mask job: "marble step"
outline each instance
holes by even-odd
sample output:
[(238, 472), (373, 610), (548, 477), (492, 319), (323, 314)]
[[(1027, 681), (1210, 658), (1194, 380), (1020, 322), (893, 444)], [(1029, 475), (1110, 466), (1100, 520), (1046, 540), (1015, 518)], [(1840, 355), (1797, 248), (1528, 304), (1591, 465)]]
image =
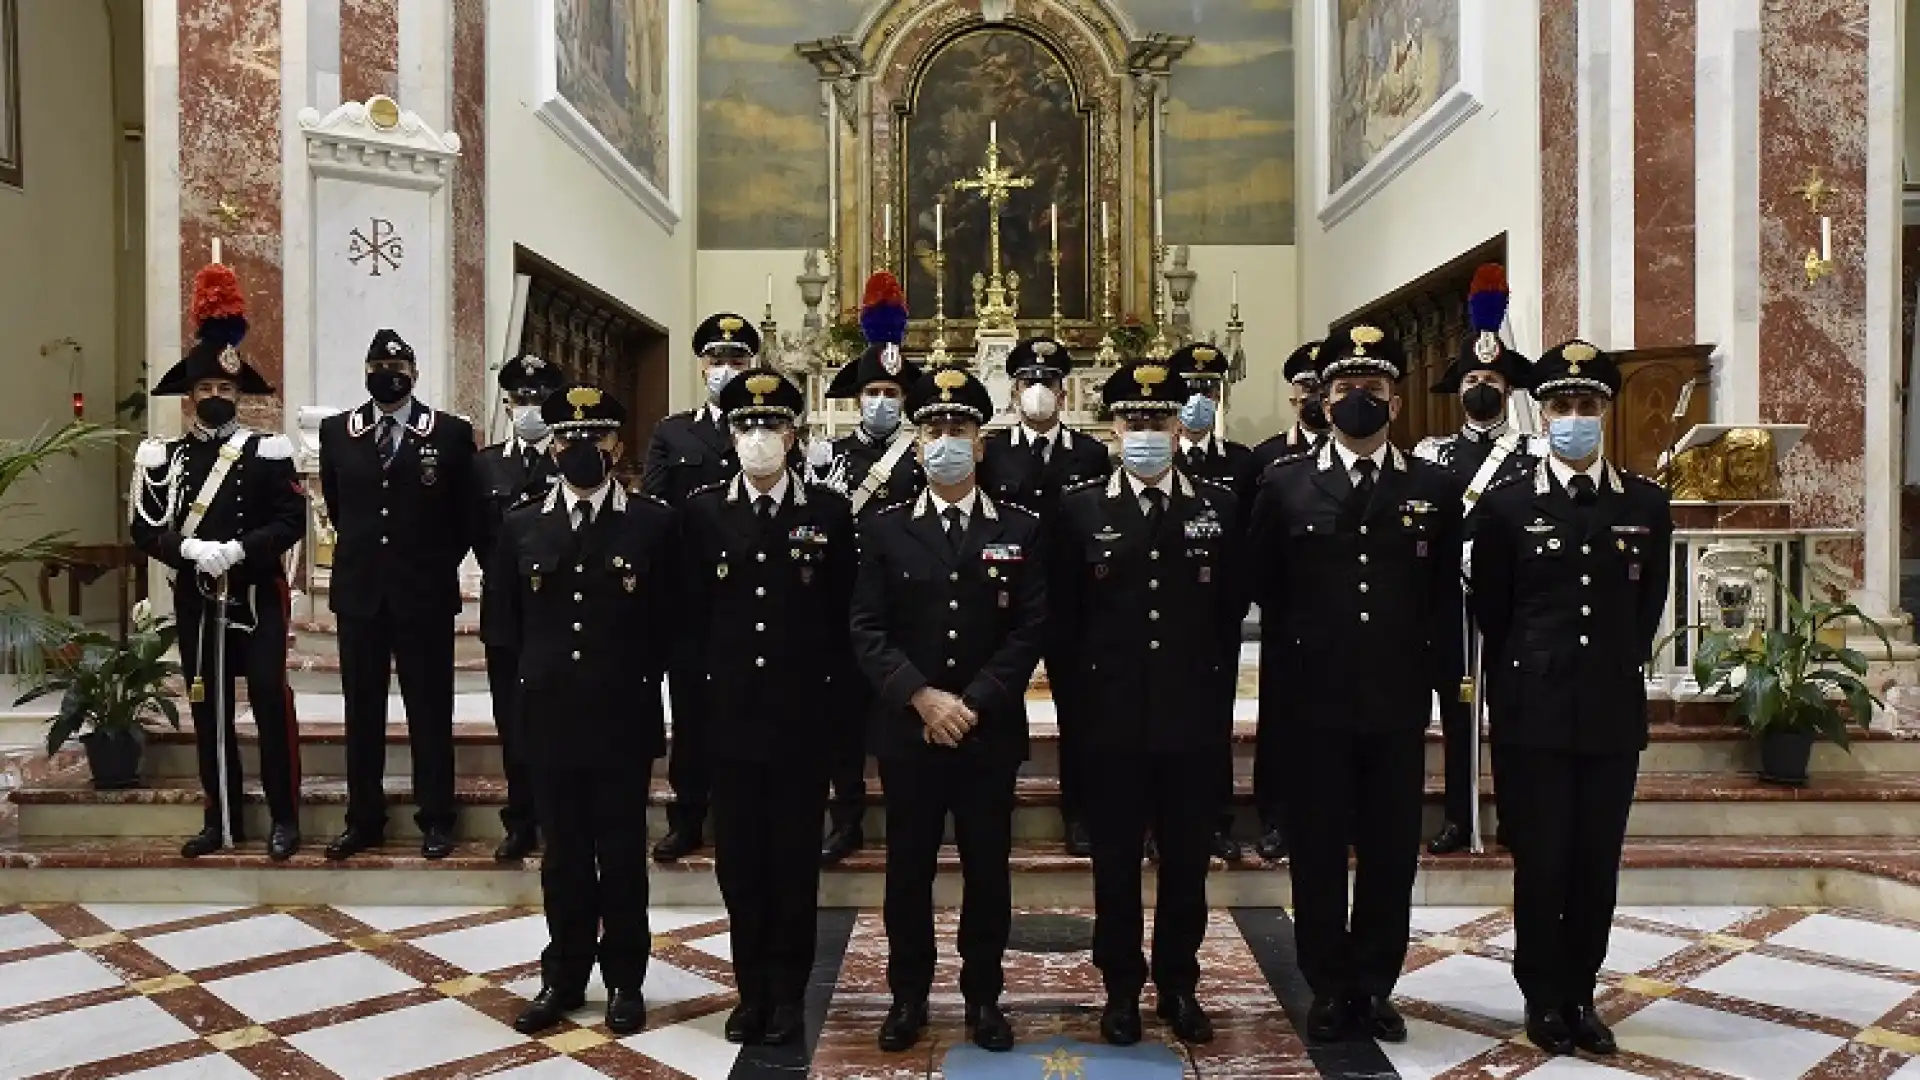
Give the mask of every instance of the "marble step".
[[(1775, 787), (1743, 773), (1649, 773), (1641, 776), (1628, 830), (1631, 836), (1786, 837), (1920, 837), (1920, 773), (1825, 775), (1798, 789)], [(96, 792), (82, 773), (65, 773), (24, 785), (11, 793), (21, 838), (183, 836), (197, 831), (203, 819), (199, 783), (186, 777), (155, 778), (139, 789)], [(1062, 835), (1057, 778), (1037, 775), (1018, 779), (1012, 832), (1019, 841), (1058, 841)], [(491, 777), (460, 777), (455, 783), (463, 836), (485, 839), (502, 835), (496, 810), (505, 803), (505, 782)], [(326, 838), (344, 827), (346, 784), (340, 776), (314, 775), (303, 780), (301, 823), (306, 834)], [(386, 785), (392, 836), (415, 837), (410, 781), (404, 774), (388, 774)], [(646, 827), (650, 836), (662, 836), (673, 795), (664, 780), (652, 779)], [(884, 794), (878, 781), (869, 781), (865, 825), (870, 838), (885, 836)], [(1241, 835), (1254, 833), (1251, 780), (1235, 779), (1233, 799)], [(267, 808), (256, 780), (245, 785), (250, 833), (266, 835)], [(1438, 830), (1444, 782), (1430, 775), (1425, 783), (1427, 833)], [(1483, 801), (1482, 822), (1490, 831), (1497, 819), (1490, 791)]]
[[(310, 838), (305, 850), (283, 865), (268, 862), (262, 841), (194, 861), (179, 858), (177, 838), (54, 838), (0, 842), (0, 903), (139, 902), (318, 904), (537, 905), (540, 901), (538, 858), (507, 866), (492, 861), (490, 841), (465, 841), (448, 859), (430, 863), (402, 842), (339, 864), (323, 861), (322, 838)], [(1873, 909), (1908, 918), (1920, 916), (1920, 853), (1910, 841), (1892, 838), (1804, 839), (1674, 837), (1629, 839), (1623, 853), (1618, 900), (1631, 905), (1843, 906)], [(1416, 905), (1506, 906), (1512, 904), (1511, 858), (1493, 853), (1422, 858), (1412, 897)], [(1012, 852), (1013, 902), (1020, 907), (1092, 907), (1091, 864), (1065, 855), (1055, 844), (1021, 843)], [(1292, 895), (1284, 862), (1270, 864), (1251, 856), (1236, 865), (1216, 861), (1208, 882), (1209, 903), (1218, 906), (1288, 906)], [(883, 901), (884, 851), (874, 845), (821, 875), (821, 906), (877, 909)], [(650, 901), (658, 906), (721, 906), (710, 849), (672, 865), (651, 868)], [(959, 904), (961, 882), (957, 854), (951, 845), (942, 849), (934, 897), (945, 908)], [(1150, 899), (1156, 877), (1150, 863), (1143, 874), (1143, 890)]]
[[(1757, 768), (1758, 748), (1740, 731), (1731, 727), (1705, 728), (1666, 724), (1651, 726), (1649, 748), (1640, 756), (1642, 773), (1747, 773)], [(1816, 746), (1812, 766), (1815, 773), (1920, 773), (1920, 738), (1903, 738), (1889, 732), (1867, 732), (1855, 739), (1851, 752), (1829, 745)], [(504, 773), (498, 734), (490, 719), (461, 719), (453, 725), (457, 775), (498, 777)], [(300, 735), (303, 770), (314, 775), (342, 775), (346, 772), (345, 729), (343, 720), (302, 720)], [(197, 777), (197, 760), (192, 732), (164, 730), (153, 733), (146, 754), (145, 774), (154, 777)], [(1049, 702), (1031, 709), (1037, 715), (1030, 727), (1031, 758), (1021, 770), (1032, 777), (1058, 775), (1059, 733)], [(1256, 707), (1247, 701), (1234, 729), (1234, 769), (1237, 776), (1252, 776), (1256, 735)], [(405, 725), (391, 722), (387, 734), (387, 772), (393, 776), (411, 773), (411, 750)], [(239, 728), (244, 767), (251, 776), (258, 768), (257, 730), (244, 713)], [(1427, 772), (1437, 776), (1444, 767), (1443, 739), (1436, 728), (1427, 733)], [(664, 758), (652, 770), (656, 778), (665, 776)], [(1483, 754), (1482, 773), (1491, 773), (1490, 756)]]
[[(294, 626), (294, 640), (289, 652), (294, 656), (318, 658), (339, 656), (339, 643), (335, 619), (329, 612), (311, 618), (296, 620)], [(463, 614), (455, 626), (454, 644), (456, 661), (484, 661), (485, 648), (479, 636), (477, 612)]]

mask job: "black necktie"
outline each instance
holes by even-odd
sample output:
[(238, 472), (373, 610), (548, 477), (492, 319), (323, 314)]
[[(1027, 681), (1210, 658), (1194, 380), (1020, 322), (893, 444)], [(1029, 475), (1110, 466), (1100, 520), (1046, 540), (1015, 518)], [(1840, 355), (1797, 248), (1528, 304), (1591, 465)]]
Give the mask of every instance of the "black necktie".
[(1597, 491), (1595, 482), (1590, 475), (1581, 474), (1573, 477), (1570, 484), (1570, 492), (1576, 504), (1583, 507), (1593, 506), (1597, 499)]
[(762, 522), (770, 522), (774, 515), (774, 499), (769, 495), (761, 495), (755, 501), (755, 510)]
[(1048, 441), (1045, 437), (1035, 436), (1030, 443), (1030, 450), (1035, 463), (1045, 465)]
[(583, 500), (576, 503), (576, 509), (578, 520), (576, 527), (576, 531), (584, 531), (591, 525), (593, 516), (593, 505), (589, 502)]
[(1377, 463), (1370, 458), (1363, 458), (1356, 460), (1354, 467), (1357, 477), (1354, 487), (1355, 493), (1363, 502), (1371, 497), (1374, 488)]
[(1143, 493), (1146, 503), (1145, 518), (1150, 536), (1157, 531), (1165, 510), (1166, 493), (1158, 487), (1149, 487)]
[(1203, 447), (1196, 445), (1187, 451), (1187, 459), (1190, 470), (1198, 471), (1205, 462), (1206, 454)]
[(379, 423), (377, 436), (383, 469), (391, 465), (399, 447), (398, 422), (391, 416), (385, 416)]
[(942, 512), (942, 516), (946, 523), (946, 531), (948, 540), (953, 550), (957, 555), (960, 549), (965, 529), (965, 517), (959, 507), (951, 506)]

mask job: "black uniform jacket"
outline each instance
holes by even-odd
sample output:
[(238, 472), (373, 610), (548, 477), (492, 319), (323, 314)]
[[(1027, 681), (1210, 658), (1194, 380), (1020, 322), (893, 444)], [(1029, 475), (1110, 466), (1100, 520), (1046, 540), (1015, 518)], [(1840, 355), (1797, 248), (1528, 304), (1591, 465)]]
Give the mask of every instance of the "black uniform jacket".
[(730, 436), (724, 424), (715, 420), (711, 407), (704, 405), (698, 409), (669, 415), (658, 423), (653, 430), (644, 465), (642, 488), (644, 492), (679, 508), (695, 490), (722, 481), (738, 469)]
[[(1548, 452), (1543, 438), (1514, 431), (1503, 425), (1488, 432), (1466, 426), (1454, 434), (1424, 438), (1413, 450), (1413, 455), (1450, 473), (1463, 488), (1473, 487), (1483, 466), (1498, 449), (1502, 452), (1501, 462), (1476, 490), (1479, 496), (1522, 475), (1530, 475), (1534, 467)], [(1471, 536), (1476, 514), (1470, 510), (1466, 514), (1466, 535)]]
[(886, 477), (862, 503), (858, 516), (862, 523), (884, 508), (917, 496), (926, 486), (926, 478), (915, 447), (911, 430), (903, 426), (887, 441), (876, 440), (859, 429), (831, 441), (832, 459), (821, 479), (824, 485), (853, 501), (870, 473), (897, 438), (907, 440), (907, 445)]
[[(575, 531), (561, 485), (509, 512), (485, 576), (487, 600), (495, 615), (486, 644), (519, 651), (521, 725), (533, 764), (557, 768), (634, 770), (637, 763), (663, 756), (666, 746), (660, 682), (687, 614), (682, 602), (679, 514), (659, 499), (628, 493), (615, 483), (591, 525)], [(644, 766), (632, 774), (646, 783)]]
[(1236, 496), (1243, 513), (1250, 508), (1258, 476), (1258, 467), (1251, 449), (1242, 444), (1220, 438), (1212, 431), (1192, 450), (1188, 450), (1180, 434), (1176, 433), (1176, 458), (1181, 468), (1191, 475), (1226, 487)]
[(792, 471), (771, 524), (761, 521), (754, 508), (756, 493), (740, 476), (694, 493), (683, 510), (683, 579), (686, 590), (688, 669), (705, 679), (712, 705), (710, 745), (720, 759), (823, 762), (839, 720), (834, 707), (842, 686), (857, 677), (849, 642), (849, 609), (858, 562), (848, 501), (823, 487), (806, 484)]
[(1252, 467), (1258, 484), (1267, 467), (1283, 459), (1316, 451), (1326, 442), (1328, 436), (1311, 434), (1297, 424), (1255, 445), (1252, 449)]
[(1120, 470), (1105, 481), (1070, 488), (1062, 497), (1051, 535), (1049, 607), (1056, 638), (1071, 650), (1048, 668), (1050, 679), (1076, 678), (1091, 718), (1082, 735), (1089, 746), (1112, 750), (1219, 753), (1229, 743), (1241, 621), (1248, 605), (1242, 568), (1243, 531), (1236, 498), (1226, 487), (1173, 472), (1174, 493), (1155, 532), (1149, 533), (1137, 482)]
[(1032, 455), (1030, 434), (1017, 423), (1011, 427), (990, 431), (985, 438), (985, 452), (978, 471), (981, 487), (999, 503), (1020, 505), (1041, 515), (1043, 521), (1051, 515), (1061, 493), (1069, 486), (1106, 478), (1113, 468), (1110, 452), (1100, 440), (1084, 432), (1058, 424), (1049, 437), (1054, 444), (1044, 465)]
[[(230, 586), (273, 583), (286, 579), (281, 557), (305, 536), (306, 495), (294, 468), (292, 443), (284, 436), (249, 433), (191, 538), (214, 542), (240, 541), (246, 557), (228, 573)], [(181, 531), (214, 465), (231, 437), (203, 440), (189, 436), (166, 441), (148, 440), (138, 448), (134, 470), (130, 540), (144, 553), (175, 571), (176, 606), (197, 607), (201, 597), (194, 583), (194, 564), (179, 553), (186, 536)]]
[[(514, 438), (485, 448), (477, 455), (475, 492), (481, 503), (477, 512), (475, 554), (483, 570), (488, 567), (507, 511), (522, 500), (542, 497), (557, 477), (557, 467), (551, 454)], [(483, 633), (490, 620), (483, 592), (480, 617)]]
[(1256, 499), (1247, 555), (1263, 620), (1261, 682), (1264, 723), (1271, 705), (1282, 721), (1362, 733), (1422, 730), (1430, 721), (1432, 688), (1443, 659), (1459, 654), (1463, 630), (1461, 586), (1461, 487), (1447, 474), (1390, 446), (1366, 507), (1358, 506), (1345, 465), (1330, 442), (1313, 454), (1285, 459), (1269, 468)]
[[(852, 606), (852, 639), (857, 662), (876, 692), (873, 747), (880, 758), (973, 752), (1011, 763), (1024, 760), (1028, 751), (1025, 693), (1040, 655), (1046, 619), (1045, 566), (1036, 514), (995, 501), (980, 493), (958, 554), (953, 550), (928, 493), (882, 510), (862, 526), (860, 566)], [(958, 749), (926, 743), (920, 717), (907, 703), (925, 685), (959, 694), (981, 719)]]
[(383, 469), (376, 441), (379, 412), (373, 403), (323, 419), (320, 431), (320, 481), (329, 518), (337, 532), (330, 590), (330, 609), (343, 616), (370, 617), (385, 607), (422, 616), (455, 615), (462, 605), (457, 571), (477, 534), (473, 431), (468, 421), (415, 402), (403, 425), (403, 442), (391, 465)]
[(1643, 664), (1647, 661), (1665, 609), (1670, 572), (1672, 522), (1668, 494), (1654, 483), (1605, 464), (1594, 505), (1579, 508), (1544, 461), (1529, 474), (1506, 484), (1479, 500), (1472, 566), (1472, 607), (1487, 642), (1484, 667), (1493, 741), (1519, 746), (1601, 753), (1643, 750), (1648, 740)]

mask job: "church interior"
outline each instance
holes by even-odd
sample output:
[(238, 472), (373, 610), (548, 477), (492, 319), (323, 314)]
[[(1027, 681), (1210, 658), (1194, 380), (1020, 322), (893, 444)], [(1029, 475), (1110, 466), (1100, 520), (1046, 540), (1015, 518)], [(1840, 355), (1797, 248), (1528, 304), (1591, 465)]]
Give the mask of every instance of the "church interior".
[[(8, 391), (0, 396), (0, 462), (76, 422), (108, 433), (0, 483), (0, 1078), (927, 1077), (1847, 1078), (1920, 1078), (1920, 440), (1910, 385), (1920, 370), (1920, 0), (0, 0), (0, 248)], [(971, 1054), (958, 982), (959, 856), (943, 847), (935, 890), (940, 949), (929, 1036), (906, 1055), (876, 1051), (872, 1033), (888, 1009), (883, 792), (869, 780), (865, 848), (824, 871), (803, 1041), (742, 1048), (722, 1033), (737, 995), (729, 923), (710, 848), (651, 869), (645, 1030), (609, 1032), (597, 975), (586, 1010), (537, 1038), (512, 1026), (542, 982), (539, 860), (497, 862), (507, 788), (470, 559), (453, 646), (456, 845), (445, 859), (419, 856), (405, 709), (396, 693), (385, 743), (394, 844), (346, 863), (322, 858), (349, 802), (341, 640), (328, 604), (336, 532), (317, 496), (285, 565), (292, 590), (286, 678), (298, 723), (300, 854), (268, 858), (259, 732), (245, 697), (236, 707), (251, 843), (191, 861), (177, 851), (203, 818), (192, 726), (152, 721), (134, 783), (102, 787), (80, 742), (48, 749), (60, 698), (16, 703), (40, 671), (78, 649), (20, 636), (29, 615), (125, 643), (136, 600), (167, 609), (167, 572), (131, 543), (128, 496), (141, 437), (178, 438), (192, 415), (148, 391), (193, 342), (195, 278), (210, 261), (233, 269), (250, 321), (241, 354), (275, 389), (241, 401), (241, 423), (286, 438), (308, 491), (318, 483), (322, 421), (361, 405), (364, 343), (390, 327), (418, 354), (418, 398), (469, 421), (483, 446), (511, 432), (496, 385), (507, 364), (534, 355), (626, 403), (614, 476), (635, 486), (656, 424), (705, 402), (695, 331), (718, 311), (757, 329), (761, 359), (803, 390), (808, 438), (846, 436), (861, 414), (827, 387), (860, 354), (863, 283), (890, 270), (907, 298), (906, 355), (976, 372), (1012, 424), (1006, 356), (1020, 338), (1051, 337), (1072, 353), (1061, 418), (1101, 434), (1100, 386), (1121, 364), (1203, 342), (1228, 363), (1218, 431), (1251, 446), (1296, 424), (1286, 358), (1343, 326), (1383, 327), (1408, 356), (1393, 446), (1460, 429), (1460, 398), (1428, 392), (1470, 337), (1467, 296), (1479, 268), (1498, 263), (1512, 296), (1499, 339), (1529, 357), (1576, 338), (1606, 351), (1622, 374), (1603, 440), (1609, 461), (1670, 486), (1674, 524), (1672, 595), (1646, 679), (1648, 720), (1598, 1007), (1620, 1039), (1617, 1056), (1551, 1057), (1528, 1040), (1514, 981), (1513, 859), (1493, 842), (1494, 789), (1478, 789), (1486, 850), (1421, 856), (1399, 1005), (1407, 1041), (1317, 1045), (1303, 1035), (1310, 995), (1296, 958), (1287, 867), (1251, 850), (1261, 635), (1249, 618), (1234, 703), (1234, 805), (1245, 856), (1212, 864), (1200, 988), (1217, 1037), (1187, 1045), (1153, 1019), (1132, 1055), (1100, 1047), (1091, 870), (1063, 848), (1056, 707), (1044, 674), (1026, 692), (1032, 748), (1016, 783), (1005, 1004), (1023, 1039), (1012, 1056)], [(1703, 626), (1786, 632), (1804, 604), (1854, 606), (1808, 639), (1861, 653), (1874, 702), (1789, 785), (1770, 776), (1729, 695), (1695, 678)], [(665, 760), (636, 764), (650, 842), (666, 831), (674, 799)], [(1438, 727), (1427, 733), (1424, 837), (1441, 827), (1444, 755)]]

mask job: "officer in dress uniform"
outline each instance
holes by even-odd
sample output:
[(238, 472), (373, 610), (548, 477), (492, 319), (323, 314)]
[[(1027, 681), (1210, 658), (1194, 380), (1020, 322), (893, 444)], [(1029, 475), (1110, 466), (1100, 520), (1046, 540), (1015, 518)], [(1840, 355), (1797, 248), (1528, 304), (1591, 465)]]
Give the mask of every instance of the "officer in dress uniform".
[[(1255, 848), (1262, 860), (1275, 861), (1287, 855), (1284, 827), (1286, 779), (1281, 720), (1276, 711), (1293, 690), (1276, 680), (1269, 682), (1268, 671), (1279, 672), (1278, 665), (1261, 664), (1259, 676), (1259, 702), (1253, 779), (1256, 809), (1263, 829)], [(1258, 444), (1253, 450), (1257, 488), (1270, 473), (1270, 467), (1279, 460), (1316, 451), (1325, 443), (1330, 427), (1320, 386), (1318, 355), (1324, 342), (1314, 341), (1302, 345), (1289, 356), (1284, 367), (1297, 420), (1290, 428)], [(1244, 510), (1250, 519), (1252, 498)], [(1264, 642), (1265, 616), (1262, 612)]]
[[(655, 426), (646, 456), (642, 484), (643, 491), (679, 509), (694, 491), (725, 479), (737, 470), (733, 446), (718, 403), (721, 391), (740, 372), (753, 365), (762, 343), (759, 333), (745, 318), (729, 312), (711, 315), (696, 329), (692, 348), (702, 362), (708, 400), (698, 408), (666, 417)], [(711, 710), (702, 673), (676, 670), (670, 677), (669, 690), (673, 721), (668, 773), (675, 800), (668, 810), (668, 832), (652, 850), (655, 861), (672, 862), (702, 847), (711, 781), (709, 735)]]
[[(1141, 361), (1123, 366), (1104, 383), (1103, 402), (1114, 418), (1123, 465), (1109, 477), (1073, 487), (1062, 497), (1050, 535), (1050, 620), (1073, 651), (1061, 658), (1087, 693), (1089, 713), (1099, 719), (1084, 732), (1097, 909), (1093, 953), (1108, 993), (1100, 1027), (1106, 1042), (1128, 1046), (1142, 1037), (1139, 994), (1150, 972), (1158, 993), (1158, 1012), (1179, 1039), (1210, 1042), (1213, 1028), (1195, 996), (1199, 975), (1198, 953), (1207, 920), (1206, 881), (1219, 801), (1204, 796), (1219, 789), (1221, 763), (1230, 764), (1233, 686), (1246, 596), (1240, 567), (1243, 536), (1237, 498), (1228, 487), (1187, 471), (1174, 445), (1190, 393), (1180, 364), (1192, 355), (1184, 352), (1169, 362)], [(1159, 866), (1151, 967), (1142, 955), (1141, 848), (1149, 828), (1157, 841)]]
[(1028, 750), (1025, 692), (1044, 645), (1046, 588), (1038, 517), (1020, 506), (997, 502), (978, 488), (974, 468), (982, 449), (981, 427), (994, 410), (988, 390), (964, 369), (943, 368), (922, 377), (908, 392), (907, 411), (918, 428), (928, 490), (881, 511), (864, 524), (851, 620), (854, 654), (875, 691), (874, 742), (886, 795), (885, 924), (889, 948), (888, 979), (894, 1001), (878, 1033), (882, 1051), (910, 1049), (926, 1025), (936, 959), (932, 893), (946, 818), (952, 814), (963, 875), (959, 981), (975, 1043), (991, 1051), (1007, 1051), (1015, 1042), (1012, 1026), (997, 1005), (1004, 982), (1002, 961), (1011, 925), (1010, 859), (1015, 775)]
[[(1237, 520), (1244, 526), (1259, 476), (1252, 451), (1243, 444), (1222, 438), (1217, 426), (1218, 410), (1224, 399), (1227, 359), (1217, 347), (1206, 343), (1192, 343), (1175, 352), (1169, 364), (1185, 376), (1187, 397), (1178, 412), (1177, 449), (1179, 465), (1189, 475), (1228, 487), (1236, 495)], [(1235, 812), (1233, 802), (1233, 754), (1230, 740), (1221, 753), (1219, 767), (1220, 815), (1210, 843), (1213, 856), (1236, 863), (1242, 858), (1242, 847), (1232, 834)], [(1227, 708), (1231, 712), (1235, 689), (1228, 687)], [(1237, 675), (1237, 647), (1233, 662)]]
[(1485, 496), (1478, 511), (1471, 574), (1473, 610), (1484, 635), (1492, 739), (1499, 752), (1500, 805), (1514, 862), (1514, 976), (1526, 1000), (1526, 1033), (1548, 1053), (1613, 1053), (1614, 1038), (1593, 1008), (1597, 974), (1608, 949), (1622, 849), (1642, 751), (1648, 742), (1644, 672), (1666, 603), (1673, 526), (1669, 498), (1662, 488), (1605, 460), (1601, 444), (1605, 418), (1622, 380), (1613, 359), (1584, 341), (1572, 341), (1543, 355), (1535, 366), (1533, 392), (1549, 427), (1550, 457)]
[[(1531, 470), (1545, 454), (1544, 439), (1514, 430), (1508, 422), (1509, 393), (1526, 386), (1531, 361), (1506, 346), (1499, 338), (1509, 299), (1503, 271), (1499, 264), (1486, 264), (1477, 269), (1468, 292), (1469, 323), (1473, 334), (1432, 389), (1434, 394), (1459, 395), (1466, 419), (1457, 434), (1423, 438), (1412, 453), (1450, 472), (1466, 491), (1463, 501), (1465, 550), (1470, 553), (1476, 506), (1480, 497), (1494, 486)], [(1436, 673), (1435, 685), (1445, 743), (1445, 825), (1426, 847), (1434, 855), (1462, 852), (1473, 844), (1474, 755), (1473, 706), (1474, 639), (1469, 633), (1462, 655)]]
[(720, 395), (742, 472), (693, 496), (684, 508), (687, 609), (702, 620), (686, 638), (713, 694), (714, 805), (716, 870), (730, 919), (733, 963), (741, 1002), (726, 1021), (725, 1036), (734, 1043), (786, 1044), (804, 1034), (804, 994), (813, 965), (820, 866), (818, 823), (826, 808), (828, 762), (844, 720), (836, 711), (843, 683), (857, 677), (848, 640), (849, 606), (858, 559), (850, 510), (846, 499), (805, 479), (787, 463), (804, 403), (801, 392), (774, 370), (761, 367), (736, 377)]
[(631, 1034), (645, 1026), (642, 987), (651, 949), (644, 822), (652, 763), (666, 751), (660, 687), (686, 609), (681, 603), (680, 515), (659, 498), (630, 494), (611, 477), (627, 412), (615, 398), (594, 387), (575, 385), (554, 392), (543, 405), (561, 481), (508, 512), (485, 579), (495, 616), (488, 644), (513, 650), (519, 657), (520, 704), (544, 846), (540, 879), (550, 940), (541, 957), (542, 988), (514, 1025), (528, 1035), (551, 1026), (584, 1003), (584, 988), (597, 961), (609, 994), (605, 1023), (615, 1034)]
[[(292, 698), (285, 681), (289, 591), (281, 557), (304, 536), (306, 501), (287, 437), (250, 431), (236, 421), (238, 395), (272, 395), (273, 389), (236, 351), (247, 329), (243, 295), (231, 269), (212, 263), (195, 276), (192, 310), (198, 324), (197, 342), (151, 391), (153, 397), (182, 396), (190, 407), (185, 436), (171, 440), (147, 439), (138, 447), (129, 498), (131, 539), (142, 552), (170, 568), (182, 665), (194, 688), (190, 705), (206, 807), (203, 829), (183, 844), (182, 857), (197, 858), (224, 847), (223, 809), (235, 843), (245, 839), (240, 749), (234, 725), (236, 676), (245, 676), (260, 743), (261, 779), (272, 820), (267, 853), (274, 862), (291, 858), (301, 843), (298, 815), (300, 772), (298, 737)], [(228, 628), (223, 641), (217, 627), (218, 607), (224, 594)]]
[(1255, 478), (1276, 460), (1315, 450), (1326, 438), (1330, 429), (1319, 381), (1318, 353), (1323, 342), (1312, 341), (1298, 347), (1285, 362), (1283, 373), (1290, 386), (1290, 402), (1295, 410), (1296, 422), (1284, 430), (1253, 447)]
[[(1095, 436), (1074, 430), (1058, 418), (1065, 401), (1065, 380), (1075, 360), (1063, 343), (1049, 337), (1022, 339), (1010, 352), (1006, 362), (1020, 423), (988, 433), (979, 472), (981, 488), (998, 501), (1020, 505), (1039, 514), (1044, 527), (1049, 523), (1061, 492), (1070, 485), (1107, 477), (1113, 466), (1107, 449)], [(1089, 857), (1092, 850), (1086, 819), (1084, 771), (1079, 734), (1087, 722), (1080, 694), (1069, 675), (1056, 673), (1069, 649), (1052, 631), (1044, 656), (1059, 729), (1058, 777), (1066, 850), (1075, 857)]]
[(320, 478), (329, 519), (338, 530), (329, 596), (338, 627), (347, 742), (348, 826), (326, 849), (328, 859), (339, 861), (383, 843), (388, 808), (384, 782), (389, 678), (397, 668), (409, 733), (416, 817), (425, 858), (439, 860), (452, 852), (455, 820), (452, 724), (455, 621), (462, 606), (458, 569), (478, 533), (473, 430), (468, 420), (430, 408), (412, 395), (418, 373), (413, 349), (392, 329), (381, 329), (369, 344), (365, 378), (371, 400), (355, 409), (326, 418), (320, 429)]
[[(829, 462), (820, 475), (824, 485), (848, 500), (857, 525), (862, 525), (884, 507), (918, 494), (926, 484), (912, 434), (902, 422), (905, 393), (922, 372), (901, 350), (908, 315), (903, 293), (894, 275), (881, 270), (871, 276), (864, 290), (860, 324), (868, 344), (857, 359), (842, 366), (825, 392), (828, 398), (859, 400), (860, 421), (854, 432), (831, 441)], [(863, 816), (866, 810), (866, 718), (872, 708), (871, 690), (864, 679), (853, 679), (841, 688), (842, 701), (837, 710), (842, 719), (830, 765), (831, 794), (828, 833), (819, 853), (823, 864), (834, 865), (864, 846)]]
[[(1338, 332), (1319, 352), (1335, 437), (1314, 453), (1285, 459), (1269, 469), (1256, 501), (1248, 554), (1263, 620), (1262, 685), (1287, 691), (1263, 702), (1262, 737), (1276, 739), (1285, 771), (1286, 823), (1300, 965), (1313, 994), (1307, 1034), (1320, 1042), (1358, 1036), (1404, 1041), (1406, 1025), (1389, 1000), (1403, 964), (1408, 942), (1411, 891), (1419, 858), (1424, 778), (1424, 733), (1431, 715), (1431, 671), (1460, 649), (1460, 487), (1448, 474), (1391, 446), (1387, 426), (1402, 404), (1394, 388), (1405, 371), (1401, 347), (1375, 326), (1359, 324)], [(1351, 919), (1348, 902), (1348, 846), (1355, 858)], [(1382, 677), (1383, 668), (1413, 673), (1407, 678)]]
[[(498, 379), (512, 428), (509, 437), (478, 452), (476, 492), (482, 500), (475, 552), (484, 574), (506, 512), (526, 495), (543, 495), (558, 474), (550, 451), (551, 437), (540, 409), (545, 399), (566, 382), (558, 368), (535, 355), (524, 355), (502, 367)], [(513, 699), (517, 689), (516, 657), (511, 651), (489, 647), (486, 656), (489, 690), (502, 749), (507, 785), (507, 803), (500, 812), (506, 835), (494, 854), (498, 862), (518, 861), (538, 848), (537, 820), (532, 804), (532, 785)], [(483, 587), (480, 620), (483, 640), (490, 620)]]

